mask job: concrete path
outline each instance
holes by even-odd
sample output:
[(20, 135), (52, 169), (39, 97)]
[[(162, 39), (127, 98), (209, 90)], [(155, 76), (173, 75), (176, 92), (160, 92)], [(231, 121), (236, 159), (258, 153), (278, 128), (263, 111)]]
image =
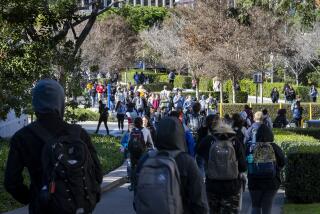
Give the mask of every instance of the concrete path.
[(133, 198), (133, 192), (129, 192), (128, 189), (129, 184), (127, 183), (117, 188), (110, 191), (110, 192), (106, 193), (102, 196), (101, 200), (97, 205), (95, 211), (92, 213), (97, 214), (135, 214), (135, 213), (132, 206)]

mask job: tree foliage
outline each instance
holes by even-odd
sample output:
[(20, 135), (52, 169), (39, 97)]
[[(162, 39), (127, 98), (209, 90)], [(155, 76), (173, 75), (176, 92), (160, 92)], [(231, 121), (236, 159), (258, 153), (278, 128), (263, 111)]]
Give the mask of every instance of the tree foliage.
[[(110, 7), (100, 10), (100, 1), (93, 1), (92, 6), (92, 12), (87, 15), (80, 15), (78, 1), (74, 0), (2, 0), (0, 3), (0, 66), (1, 71), (0, 78), (1, 97), (0, 106), (0, 118), (4, 118), (11, 107), (14, 108), (17, 114), (21, 113), (21, 109), (26, 106), (30, 98), (30, 91), (34, 82), (45, 76), (54, 75), (65, 87), (71, 74), (78, 69), (79, 59), (78, 55), (81, 46), (91, 29), (98, 15), (109, 9)], [(85, 21), (83, 29), (76, 35), (74, 28)], [(73, 38), (68, 40), (66, 38), (69, 31), (73, 31)]]
[(165, 18), (168, 14), (168, 10), (164, 7), (148, 6), (133, 6), (129, 4), (127, 4), (120, 8), (114, 8), (111, 10), (103, 14), (98, 18), (101, 19), (106, 19), (111, 14), (115, 14), (124, 17), (127, 22), (132, 28), (135, 32), (139, 32), (143, 30), (148, 29), (158, 23), (161, 23)]

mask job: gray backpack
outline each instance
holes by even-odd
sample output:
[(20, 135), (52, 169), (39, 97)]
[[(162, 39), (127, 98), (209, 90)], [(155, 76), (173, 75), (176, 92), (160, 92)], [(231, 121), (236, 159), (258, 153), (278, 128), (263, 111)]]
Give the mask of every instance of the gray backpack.
[(141, 169), (138, 173), (137, 185), (134, 200), (134, 202), (137, 214), (182, 214), (183, 212), (182, 198), (180, 188), (180, 176), (178, 168), (174, 158), (182, 152), (180, 151), (159, 151), (157, 152), (149, 152), (149, 157), (143, 164)]
[(207, 175), (209, 179), (218, 180), (232, 180), (237, 179), (239, 174), (238, 167), (238, 162), (236, 157), (236, 153), (233, 145), (233, 141), (231, 139), (226, 141), (221, 141), (216, 139), (212, 144), (210, 148), (209, 155), (207, 174)]

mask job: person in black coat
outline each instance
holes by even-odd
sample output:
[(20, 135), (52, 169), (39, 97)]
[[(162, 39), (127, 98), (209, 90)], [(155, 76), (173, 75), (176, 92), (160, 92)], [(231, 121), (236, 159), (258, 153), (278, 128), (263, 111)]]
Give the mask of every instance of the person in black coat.
[(280, 170), (284, 167), (285, 163), (285, 156), (283, 152), (279, 146), (274, 143), (274, 136), (270, 128), (263, 124), (258, 128), (256, 135), (256, 142), (267, 142), (271, 143), (271, 145), (274, 151), (276, 159), (276, 176), (273, 178), (258, 178), (254, 177), (249, 174), (248, 177), (248, 186), (252, 202), (252, 214), (261, 213), (267, 214), (271, 214), (272, 204), (274, 198), (279, 188), (281, 183), (280, 174)]
[[(41, 210), (39, 202), (40, 191), (43, 185), (43, 174), (44, 170), (42, 167), (42, 150), (45, 143), (30, 129), (31, 124), (15, 133), (10, 142), (10, 149), (5, 172), (4, 187), (12, 195), (14, 199), (21, 203), (26, 205), (29, 204), (29, 214), (37, 214), (50, 213), (50, 209)], [(64, 132), (63, 127), (68, 125), (63, 119), (65, 103), (65, 97), (63, 89), (55, 80), (45, 79), (38, 82), (33, 91), (32, 105), (37, 117), (36, 123), (40, 125), (44, 129), (53, 136), (59, 135), (62, 132)], [(84, 129), (82, 129), (80, 135), (81, 140), (86, 143), (87, 146), (95, 164), (95, 168), (94, 173), (96, 177), (96, 181), (101, 184), (103, 175), (96, 151), (91, 141), (90, 137)], [(23, 171), (25, 167), (28, 171), (30, 176), (31, 184), (27, 186), (24, 182)], [(97, 198), (99, 202), (100, 192)]]
[(200, 144), (198, 150), (198, 154), (205, 160), (206, 166), (208, 166), (209, 156), (211, 146), (217, 141), (231, 141), (233, 145), (236, 154), (236, 158), (238, 163), (238, 173), (239, 175), (237, 179), (227, 180), (214, 180), (209, 178), (206, 172), (206, 187), (208, 200), (210, 209), (210, 213), (229, 213), (231, 214), (240, 212), (239, 211), (240, 192), (242, 181), (240, 174), (246, 171), (246, 166), (245, 151), (244, 144), (237, 139), (235, 131), (229, 125), (221, 123), (216, 126), (211, 134), (205, 137)]

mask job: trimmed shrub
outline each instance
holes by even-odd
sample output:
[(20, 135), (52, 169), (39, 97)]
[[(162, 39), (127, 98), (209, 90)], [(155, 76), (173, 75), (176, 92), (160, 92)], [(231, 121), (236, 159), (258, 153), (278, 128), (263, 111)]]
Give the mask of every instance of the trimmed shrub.
[(162, 91), (164, 86), (167, 86), (168, 88), (168, 90), (172, 90), (173, 89), (173, 85), (168, 83), (169, 82), (158, 82), (156, 83), (155, 83), (144, 85), (144, 87), (147, 91), (152, 92), (158, 92)]
[(320, 152), (320, 145), (310, 145), (308, 146), (305, 145), (301, 146), (297, 146), (290, 149), (287, 156), (288, 160), (286, 170), (286, 180), (285, 187), (286, 195), (287, 199), (291, 202), (298, 203), (309, 203), (320, 202), (320, 170), (319, 166)]
[(202, 91), (211, 91), (213, 90), (213, 86), (212, 79), (210, 78), (201, 78), (199, 82), (199, 90)]
[[(263, 110), (265, 108), (267, 109), (272, 119), (275, 119), (277, 115), (277, 112), (280, 108), (280, 104), (273, 104), (269, 103), (271, 104), (251, 104), (254, 112)], [(228, 113), (229, 114), (237, 113), (241, 112), (246, 104), (239, 104), (241, 103), (235, 104), (229, 104), (225, 103), (224, 105), (223, 103), (223, 110), (224, 114)], [(320, 112), (320, 104), (313, 104), (311, 105), (312, 111), (312, 118), (314, 119), (319, 118)], [(303, 103), (300, 105), (304, 108), (303, 115), (303, 119), (305, 120), (309, 120), (309, 104), (307, 103)], [(281, 108), (286, 109), (287, 111), (287, 117), (289, 121), (292, 120), (291, 104), (281, 104)]]
[(320, 129), (318, 128), (291, 128), (289, 129), (274, 129), (273, 128), (274, 132), (280, 132), (285, 134), (285, 135), (294, 133), (300, 135), (309, 136), (314, 138), (318, 140), (320, 140)]
[[(131, 82), (132, 84), (136, 83), (134, 81), (133, 75), (134, 77), (135, 72), (138, 72), (139, 75), (142, 71), (145, 75), (146, 76), (150, 77), (149, 78), (150, 83), (155, 83), (160, 81), (160, 78), (162, 75), (167, 77), (167, 75), (165, 75), (162, 73), (156, 73), (153, 71), (147, 70), (143, 71), (142, 69), (132, 69), (127, 72), (127, 82)], [(125, 72), (122, 72), (121, 77), (121, 79), (124, 83), (125, 81)]]
[[(235, 96), (235, 102), (238, 103), (247, 103), (248, 101), (248, 93), (243, 91), (236, 91)], [(232, 103), (232, 93), (233, 92), (229, 93), (229, 102)]]

